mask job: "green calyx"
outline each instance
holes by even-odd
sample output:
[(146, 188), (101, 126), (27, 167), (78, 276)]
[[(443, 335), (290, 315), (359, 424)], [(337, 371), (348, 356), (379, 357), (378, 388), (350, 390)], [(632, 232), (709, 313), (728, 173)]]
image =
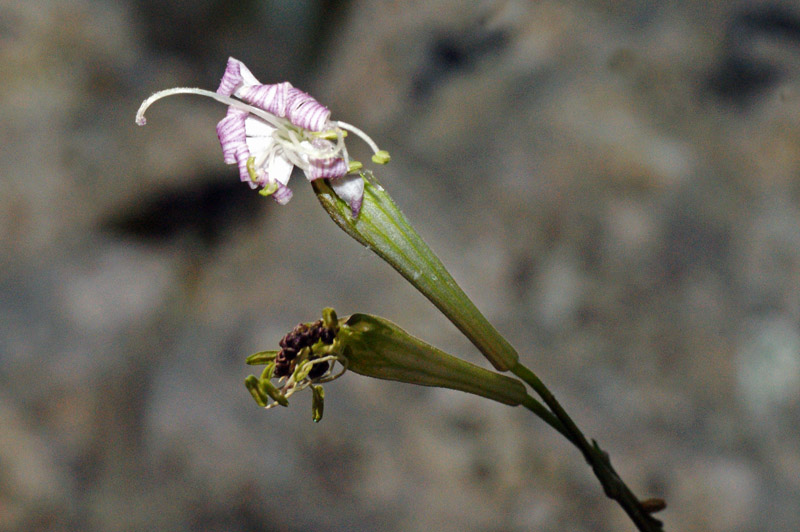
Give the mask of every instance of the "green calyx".
[(346, 360), (346, 369), (362, 375), (380, 379), (391, 380), (426, 386), (440, 387), (463, 391), (491, 399), (512, 406), (521, 405), (527, 396), (525, 387), (519, 380), (484, 369), (448, 354), (412, 336), (390, 321), (374, 316), (363, 314), (355, 314), (341, 321), (337, 339), (342, 358)]
[(312, 185), (319, 201), (335, 223), (350, 236), (374, 252), (393, 267), (449, 318), (478, 348), (497, 370), (506, 371), (516, 366), (519, 356), (510, 344), (486, 319), (459, 286), (438, 258), (417, 233), (391, 198), (370, 172), (361, 172), (365, 186), (360, 214), (354, 218), (350, 206), (335, 194), (325, 179), (314, 180)]

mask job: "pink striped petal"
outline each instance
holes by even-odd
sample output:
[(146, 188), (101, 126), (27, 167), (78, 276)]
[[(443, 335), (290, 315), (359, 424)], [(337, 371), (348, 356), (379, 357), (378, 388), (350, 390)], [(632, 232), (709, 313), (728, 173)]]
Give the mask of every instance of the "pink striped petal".
[(330, 157), (332, 158), (317, 159), (309, 158), (309, 170), (307, 174), (308, 181), (312, 181), (321, 178), (338, 178), (347, 174), (348, 168), (343, 159), (339, 157)]
[(329, 109), (318, 102), (312, 97), (306, 93), (293, 87), (290, 92), (289, 101), (289, 105), (286, 116), (293, 125), (312, 131), (323, 131), (326, 127), (331, 113)]
[(242, 62), (231, 57), (229, 57), (225, 72), (217, 90), (218, 95), (230, 96), (236, 92), (240, 87), (247, 85), (255, 85), (260, 83)]
[(257, 173), (257, 182), (253, 182), (251, 178), (247, 167), (247, 163), (251, 155), (246, 143), (236, 148), (234, 155), (235, 157), (235, 162), (238, 166), (240, 175), (240, 180), (249, 184), (250, 187), (254, 189), (266, 182), (266, 180), (262, 178), (262, 173), (259, 169)]
[(293, 195), (292, 191), (288, 187), (284, 185), (279, 183), (278, 188), (272, 195), (276, 202), (281, 205), (285, 205), (291, 199)]
[(243, 86), (236, 92), (236, 96), (249, 103), (255, 106), (265, 110), (279, 117), (286, 117), (287, 111), (287, 107), (290, 97), (290, 91), (294, 89), (288, 81), (281, 83), (269, 85), (260, 84)]
[[(344, 176), (348, 172), (348, 168), (343, 158), (330, 156), (330, 157), (308, 158), (309, 168), (306, 172), (307, 178), (311, 181), (321, 178), (336, 178)], [(333, 153), (334, 147), (333, 143), (329, 140), (317, 138), (311, 142), (313, 147), (321, 153), (329, 152)]]
[(232, 164), (237, 162), (235, 154), (237, 149), (246, 142), (246, 135), (245, 120), (248, 114), (246, 111), (240, 110), (229, 106), (226, 117), (219, 122), (216, 127), (217, 135), (223, 151), (224, 162), (228, 164)]

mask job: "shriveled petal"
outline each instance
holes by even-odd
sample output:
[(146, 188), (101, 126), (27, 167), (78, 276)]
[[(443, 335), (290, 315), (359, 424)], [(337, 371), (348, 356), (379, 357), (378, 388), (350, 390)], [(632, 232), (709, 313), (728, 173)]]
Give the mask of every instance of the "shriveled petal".
[(256, 85), (260, 83), (244, 64), (240, 61), (233, 58), (229, 57), (225, 72), (216, 93), (226, 96), (230, 96), (236, 92), (239, 88), (245, 85)]
[(289, 119), (291, 123), (299, 127), (312, 131), (321, 131), (326, 128), (331, 114), (330, 110), (306, 93), (296, 88), (291, 88), (289, 95), (289, 104), (285, 117)]
[(245, 85), (235, 91), (235, 95), (245, 101), (255, 106), (265, 110), (279, 117), (287, 117), (287, 109), (290, 99), (290, 93), (293, 88), (289, 82), (267, 85), (262, 84), (250, 85)]
[(233, 58), (229, 58), (225, 72), (217, 90), (218, 94), (229, 96), (233, 95), (251, 104), (282, 118), (286, 118), (296, 126), (312, 131), (321, 131), (326, 128), (330, 117), (330, 111), (308, 94), (294, 87), (288, 82), (273, 84), (261, 84), (243, 63)]
[(364, 190), (364, 183), (363, 178), (359, 175), (354, 174), (330, 180), (331, 187), (338, 196), (350, 206), (353, 217), (357, 217), (360, 211), (363, 200)]
[(245, 111), (229, 107), (226, 117), (219, 122), (216, 127), (217, 135), (222, 148), (224, 160), (227, 164), (232, 164), (237, 162), (235, 154), (237, 149), (241, 146), (245, 144), (246, 138), (245, 117), (249, 114)]

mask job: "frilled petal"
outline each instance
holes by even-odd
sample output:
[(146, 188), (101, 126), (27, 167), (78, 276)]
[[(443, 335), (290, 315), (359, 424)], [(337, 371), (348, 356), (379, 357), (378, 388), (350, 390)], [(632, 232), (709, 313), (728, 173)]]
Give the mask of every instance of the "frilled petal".
[(228, 164), (232, 164), (237, 162), (236, 155), (236, 150), (241, 146), (245, 144), (246, 136), (245, 120), (248, 114), (246, 111), (229, 107), (226, 117), (219, 122), (216, 127), (217, 135), (223, 151), (224, 162)]
[(330, 183), (335, 193), (350, 206), (354, 218), (358, 216), (363, 201), (364, 189), (364, 183), (363, 178), (359, 175), (348, 175), (334, 179), (330, 179)]

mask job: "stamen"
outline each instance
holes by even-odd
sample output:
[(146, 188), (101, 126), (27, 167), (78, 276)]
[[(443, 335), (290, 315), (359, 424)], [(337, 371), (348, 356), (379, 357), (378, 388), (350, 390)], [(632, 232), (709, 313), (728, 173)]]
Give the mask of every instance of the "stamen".
[(341, 121), (337, 121), (338, 126), (343, 129), (351, 131), (358, 136), (368, 144), (375, 154), (382, 150), (380, 150), (377, 145), (368, 135), (358, 128), (350, 124)]
[(299, 141), (293, 131), (288, 131), (289, 139), (285, 139), (279, 136), (274, 137), (282, 152), (283, 156), (287, 158), (293, 165), (301, 169), (306, 170), (308, 166), (307, 162), (302, 159), (298, 154), (298, 151), (305, 151), (303, 146), (301, 146)]
[(289, 139), (290, 140), (295, 151), (301, 152), (307, 155), (314, 155), (314, 150), (302, 145), (302, 141), (298, 137), (296, 132), (292, 130), (287, 130), (286, 132)]
[(336, 153), (343, 153), (345, 161), (348, 162), (350, 157), (347, 157), (347, 154), (344, 141), (344, 137), (346, 136), (347, 132), (337, 127), (337, 134)]

